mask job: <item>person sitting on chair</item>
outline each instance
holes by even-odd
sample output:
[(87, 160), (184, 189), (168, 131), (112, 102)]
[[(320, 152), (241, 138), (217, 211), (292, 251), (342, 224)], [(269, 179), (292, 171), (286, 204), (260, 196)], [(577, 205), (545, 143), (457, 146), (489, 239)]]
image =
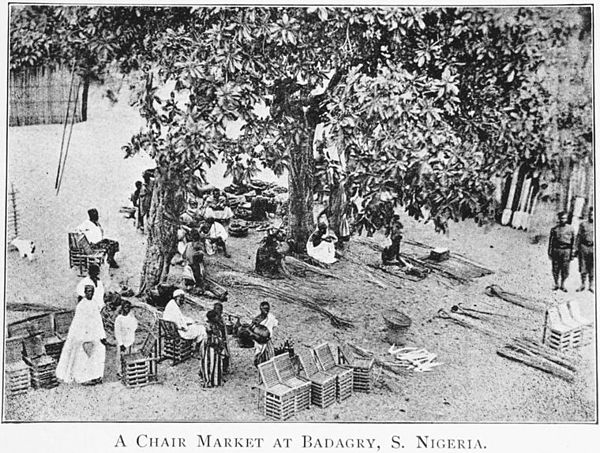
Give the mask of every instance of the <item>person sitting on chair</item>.
[(208, 218), (205, 223), (201, 228), (202, 235), (205, 240), (207, 254), (212, 255), (216, 252), (216, 248), (221, 247), (226, 258), (230, 258), (230, 254), (227, 252), (226, 241), (228, 238), (228, 233), (221, 223), (217, 222), (212, 218)]
[(178, 289), (173, 292), (173, 297), (166, 306), (163, 313), (163, 320), (172, 322), (176, 324), (181, 338), (192, 340), (195, 340), (196, 344), (196, 350), (198, 351), (202, 342), (206, 337), (206, 331), (205, 327), (192, 319), (184, 316), (179, 306), (184, 303), (185, 295), (184, 290)]
[(327, 264), (332, 264), (336, 262), (335, 253), (335, 244), (337, 241), (337, 236), (328, 227), (326, 223), (319, 223), (318, 229), (311, 234), (308, 240), (306, 249), (309, 256), (322, 263)]
[(103, 229), (99, 222), (99, 218), (98, 211), (94, 208), (88, 210), (89, 221), (87, 220), (77, 227), (77, 231), (83, 233), (86, 237), (93, 249), (104, 250), (107, 252), (107, 261), (111, 269), (119, 267), (114, 258), (115, 254), (119, 251), (119, 244), (117, 241), (105, 238)]

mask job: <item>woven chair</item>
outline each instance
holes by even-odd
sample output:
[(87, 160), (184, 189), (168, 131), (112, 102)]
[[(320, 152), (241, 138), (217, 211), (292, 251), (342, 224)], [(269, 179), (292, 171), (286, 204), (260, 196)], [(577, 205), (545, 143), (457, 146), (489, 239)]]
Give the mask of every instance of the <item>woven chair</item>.
[(30, 371), (28, 366), (23, 360), (23, 338), (17, 337), (6, 339), (5, 356), (5, 389), (7, 397), (11, 397), (26, 393), (30, 387), (31, 381)]
[(274, 359), (258, 364), (258, 370), (262, 384), (259, 388), (263, 409), (263, 414), (268, 417), (278, 420), (285, 420), (291, 417), (295, 414), (295, 390), (292, 388), (280, 382), (275, 366)]
[(75, 233), (68, 233), (69, 251), (69, 264), (70, 268), (77, 267), (80, 276), (85, 276), (85, 275), (90, 264), (96, 264), (100, 267), (105, 261), (106, 255), (106, 251), (102, 250), (94, 250), (83, 233), (73, 232)]
[(317, 359), (317, 362), (323, 371), (336, 376), (336, 396), (338, 401), (342, 401), (350, 397), (353, 392), (353, 369), (346, 366), (336, 364), (333, 353), (328, 343), (324, 343), (314, 348), (314, 352)]
[(306, 409), (310, 409), (311, 399), (311, 382), (307, 379), (297, 376), (294, 369), (289, 353), (287, 352), (277, 356), (273, 359), (276, 371), (280, 381), (284, 384), (294, 389), (295, 393), (295, 408), (296, 412)]
[(338, 359), (339, 363), (344, 364), (353, 369), (353, 391), (369, 393), (373, 390), (373, 374), (374, 358), (365, 358), (357, 357), (352, 351), (347, 344), (343, 344), (338, 347)]
[(42, 335), (44, 344), (45, 354), (51, 357), (56, 361), (59, 359), (65, 340), (57, 336), (55, 332), (54, 322), (54, 318), (52, 314), (44, 314), (29, 319), (30, 330), (32, 335)]
[(181, 363), (191, 358), (194, 350), (195, 341), (182, 338), (179, 333), (177, 326), (174, 322), (159, 319), (159, 341), (160, 361), (167, 359), (172, 359), (172, 366)]
[(298, 352), (297, 355), (306, 378), (311, 382), (311, 403), (319, 407), (326, 408), (333, 404), (336, 400), (336, 376), (319, 370), (315, 359), (311, 350)]
[(57, 337), (63, 340), (66, 340), (70, 326), (74, 316), (74, 310), (67, 311), (59, 312), (53, 314), (54, 334)]
[(552, 307), (547, 309), (544, 330), (543, 343), (552, 348), (560, 352), (571, 350), (577, 347), (581, 346), (583, 337), (582, 327), (571, 319), (566, 319), (568, 324), (563, 321), (557, 307)]
[(158, 368), (157, 339), (150, 331), (139, 350), (140, 351), (121, 355), (121, 378), (124, 385), (128, 387), (139, 387), (158, 382)]
[(24, 351), (23, 359), (29, 367), (31, 378), (32, 387), (36, 389), (43, 388), (48, 389), (58, 386), (58, 381), (56, 375), (56, 371), (57, 361), (45, 354), (44, 340), (41, 335), (36, 335), (23, 339)]

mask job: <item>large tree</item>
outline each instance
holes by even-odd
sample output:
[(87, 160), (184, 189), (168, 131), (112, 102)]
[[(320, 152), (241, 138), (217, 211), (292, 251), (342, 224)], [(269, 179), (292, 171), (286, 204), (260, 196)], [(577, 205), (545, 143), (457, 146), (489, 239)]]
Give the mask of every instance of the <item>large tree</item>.
[[(90, 41), (94, 43), (117, 43), (109, 55), (125, 71), (139, 67), (144, 82), (139, 88), (135, 103), (147, 124), (125, 148), (128, 156), (147, 151), (156, 161), (158, 170), (149, 223), (150, 233), (141, 286), (152, 286), (166, 277), (175, 242), (175, 232), (186, 186), (223, 153), (237, 175), (243, 173), (242, 153), (260, 161), (280, 174), (286, 168), (289, 175), (289, 232), (301, 251), (313, 226), (313, 141), (318, 123), (328, 126), (328, 139), (336, 145), (346, 164), (335, 180), (331, 220), (337, 227), (348, 187), (353, 187), (369, 200), (384, 190), (413, 217), (439, 220), (474, 217), (481, 221), (493, 216), (494, 204), (491, 177), (523, 160), (534, 166), (546, 166), (549, 126), (548, 91), (535, 79), (545, 48), (562, 44), (560, 14), (548, 14), (545, 9), (373, 8), (75, 8), (77, 17), (100, 19), (110, 25)], [(226, 135), (228, 123), (243, 120), (242, 134), (236, 142)]]

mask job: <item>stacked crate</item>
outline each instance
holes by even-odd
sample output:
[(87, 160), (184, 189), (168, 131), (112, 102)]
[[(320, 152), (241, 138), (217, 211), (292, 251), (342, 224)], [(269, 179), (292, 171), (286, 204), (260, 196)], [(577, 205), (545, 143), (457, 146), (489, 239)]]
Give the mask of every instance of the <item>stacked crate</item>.
[(289, 353), (286, 352), (277, 356), (273, 359), (276, 371), (279, 378), (280, 382), (294, 389), (295, 395), (295, 408), (296, 412), (306, 409), (310, 409), (311, 397), (311, 382), (296, 375)]
[(143, 386), (157, 382), (158, 377), (157, 368), (157, 342), (155, 336), (149, 332), (140, 350), (141, 351), (128, 354), (121, 355), (121, 378), (124, 385), (128, 387), (136, 387)]
[(336, 400), (336, 376), (319, 370), (312, 351), (308, 351), (298, 353), (299, 360), (306, 377), (311, 383), (311, 403), (319, 407), (324, 408), (331, 406)]
[(261, 389), (263, 401), (263, 413), (268, 417), (278, 420), (286, 420), (295, 415), (295, 393), (294, 389), (283, 384), (279, 380), (273, 359), (266, 362), (259, 364), (258, 368), (262, 383)]
[(361, 358), (354, 355), (347, 345), (344, 344), (339, 346), (338, 351), (339, 362), (345, 364), (353, 369), (353, 392), (359, 392), (370, 393), (373, 389), (373, 376), (374, 358)]
[(7, 397), (11, 397), (26, 393), (31, 385), (29, 366), (22, 360), (23, 348), (22, 338), (10, 338), (6, 340), (6, 348), (5, 389)]
[(166, 321), (161, 319), (159, 322), (159, 344), (160, 360), (168, 359), (172, 359), (172, 366), (190, 359), (192, 357), (195, 341), (181, 338), (178, 331), (177, 326), (174, 322)]
[(550, 307), (546, 312), (546, 316), (543, 343), (552, 348), (560, 352), (570, 351), (583, 345), (583, 326), (572, 319), (568, 313), (566, 306)]
[(338, 401), (342, 401), (352, 396), (353, 390), (353, 372), (352, 368), (336, 364), (334, 356), (329, 344), (325, 343), (316, 347), (314, 350), (319, 365), (323, 371), (336, 377), (336, 396)]
[(54, 388), (59, 384), (56, 375), (56, 370), (57, 362), (51, 357), (45, 354), (44, 341), (42, 335), (34, 335), (23, 340), (24, 348), (24, 354), (23, 359), (29, 367), (31, 377), (31, 381), (33, 388), (38, 389), (42, 388), (47, 389)]

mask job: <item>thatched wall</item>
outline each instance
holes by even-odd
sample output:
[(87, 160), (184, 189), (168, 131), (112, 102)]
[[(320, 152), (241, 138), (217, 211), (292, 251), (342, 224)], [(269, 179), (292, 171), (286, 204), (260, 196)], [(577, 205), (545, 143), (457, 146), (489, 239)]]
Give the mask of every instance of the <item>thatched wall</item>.
[[(55, 124), (64, 123), (67, 111), (67, 105), (69, 105), (69, 123), (75, 110), (75, 122), (86, 121), (87, 105), (87, 86), (78, 75), (72, 76), (70, 69), (60, 66), (56, 68), (43, 67), (22, 69), (16, 72), (10, 71), (9, 96), (9, 126), (18, 126), (40, 124)], [(71, 98), (69, 102), (69, 93), (71, 89)]]

